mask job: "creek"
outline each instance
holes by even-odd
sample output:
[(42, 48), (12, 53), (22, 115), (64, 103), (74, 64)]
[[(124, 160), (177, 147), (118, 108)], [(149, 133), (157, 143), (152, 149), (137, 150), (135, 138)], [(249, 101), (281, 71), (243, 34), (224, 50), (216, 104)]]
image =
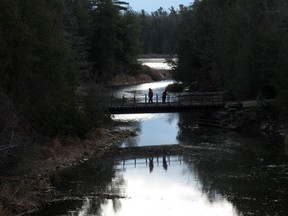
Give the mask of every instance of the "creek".
[[(186, 147), (182, 154), (174, 154), (146, 156), (144, 151), (143, 156), (132, 155), (124, 157), (114, 155), (98, 160), (90, 160), (75, 167), (56, 172), (51, 178), (54, 186), (59, 190), (68, 194), (67, 199), (48, 203), (38, 215), (64, 215), (125, 216), (173, 216), (177, 215), (186, 216), (205, 216), (288, 215), (288, 158), (281, 140), (259, 133), (245, 133), (227, 130), (222, 128), (202, 127), (198, 126), (197, 119), (201, 112), (185, 113), (137, 114), (111, 115), (116, 128), (136, 130), (137, 135), (126, 140), (119, 146), (120, 148), (180, 144)], [(121, 97), (122, 93), (131, 98), (135, 94), (144, 95), (150, 87), (159, 95), (171, 81), (163, 81), (113, 89), (114, 94)]]

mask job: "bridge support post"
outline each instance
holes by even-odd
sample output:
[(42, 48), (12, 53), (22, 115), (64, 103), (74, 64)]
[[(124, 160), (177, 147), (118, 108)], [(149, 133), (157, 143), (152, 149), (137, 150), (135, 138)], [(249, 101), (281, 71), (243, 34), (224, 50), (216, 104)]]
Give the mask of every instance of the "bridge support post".
[(156, 94), (156, 103), (158, 106), (158, 94)]

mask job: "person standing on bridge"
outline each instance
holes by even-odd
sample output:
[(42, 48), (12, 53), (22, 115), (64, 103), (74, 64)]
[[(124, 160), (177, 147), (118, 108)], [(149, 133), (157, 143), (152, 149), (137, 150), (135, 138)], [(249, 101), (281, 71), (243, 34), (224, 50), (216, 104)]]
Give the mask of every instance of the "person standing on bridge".
[(167, 94), (168, 94), (166, 89), (165, 89), (162, 94), (162, 103), (164, 104), (166, 102), (166, 98)]
[(150, 88), (149, 87), (148, 96), (149, 98), (148, 103), (153, 103), (153, 90)]

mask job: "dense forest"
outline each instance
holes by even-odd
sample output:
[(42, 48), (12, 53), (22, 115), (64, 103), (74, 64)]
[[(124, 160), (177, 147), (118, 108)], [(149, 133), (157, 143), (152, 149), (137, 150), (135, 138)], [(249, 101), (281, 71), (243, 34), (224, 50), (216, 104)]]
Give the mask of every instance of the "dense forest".
[(139, 14), (141, 29), (141, 40), (144, 53), (177, 54), (177, 61), (172, 62), (174, 78), (187, 84), (194, 90), (204, 89), (228, 90), (234, 99), (273, 98), (277, 95), (283, 105), (287, 104), (286, 92), (288, 91), (286, 83), (287, 79), (287, 38), (288, 6), (286, 1), (282, 0), (272, 1), (268, 0), (258, 1), (203, 0), (195, 2), (189, 6), (180, 5), (179, 10), (175, 11), (173, 7), (167, 12), (161, 8), (149, 15), (143, 11)]
[(163, 10), (163, 8), (160, 8), (156, 11), (149, 14), (143, 10), (139, 13), (136, 14), (138, 18), (141, 31), (140, 34), (141, 50), (141, 54), (153, 54), (172, 55), (176, 55), (177, 33), (177, 29), (179, 17), (179, 13), (172, 6), (168, 12)]
[(97, 91), (90, 91), (86, 97), (86, 107), (79, 112), (75, 104), (78, 88), (93, 83), (103, 83), (119, 73), (136, 74), (141, 70), (137, 60), (137, 54), (154, 54), (177, 55), (177, 61), (169, 61), (172, 65), (174, 78), (190, 86), (194, 90), (205, 89), (228, 90), (235, 99), (264, 97), (269, 98), (277, 96), (284, 107), (288, 104), (287, 94), (288, 64), (288, 3), (284, 0), (239, 1), (231, 0), (197, 0), (192, 4), (187, 6), (181, 5), (176, 11), (172, 6), (167, 13), (161, 8), (149, 14), (144, 11), (136, 12), (129, 8), (127, 2), (111, 0), (0, 0), (0, 101), (1, 105), (0, 122), (1, 139), (9, 144), (11, 137), (11, 133), (20, 127), (31, 133), (39, 133), (49, 137), (64, 134), (76, 134), (80, 136), (96, 125), (102, 123), (105, 110), (101, 107)]
[(288, 60), (287, 49), (288, 5), (286, 1), (282, 0), (273, 1), (269, 0), (257, 1), (204, 0), (195, 2), (191, 5), (187, 6), (180, 5), (178, 11), (171, 7), (168, 12), (160, 8), (156, 11), (148, 14), (143, 11), (137, 14), (140, 21), (142, 53), (149, 54), (153, 53), (169, 55), (177, 54), (177, 61), (168, 61), (172, 64), (174, 78), (190, 86), (192, 90), (228, 90), (231, 94), (232, 99), (273, 98), (277, 96), (283, 107), (287, 105), (287, 64)]
[[(101, 127), (109, 116), (101, 103), (101, 89), (96, 84), (102, 84), (118, 73), (136, 74), (140, 67), (137, 62), (137, 55), (140, 49), (140, 30), (136, 20), (136, 13), (127, 10), (127, 3), (108, 0), (23, 0), (0, 0), (0, 7), (0, 141), (0, 174), (9, 172), (21, 159), (20, 155), (31, 150), (33, 145), (47, 145), (52, 138), (70, 135), (82, 138), (87, 132), (96, 127)], [(77, 103), (80, 96), (86, 105), (80, 109)]]
[[(13, 117), (9, 115), (13, 108), (13, 115), (17, 115), (17, 124), (27, 124), (33, 129), (43, 134), (53, 136), (58, 134), (75, 133), (80, 134), (86, 131), (98, 121), (93, 121), (104, 114), (98, 110), (92, 110), (93, 104), (88, 105), (86, 112), (79, 112), (75, 107), (75, 92), (77, 87), (83, 85), (88, 81), (102, 82), (119, 72), (135, 72), (138, 66), (136, 56), (139, 52), (139, 26), (135, 24), (136, 16), (134, 12), (126, 11), (125, 2), (114, 2), (107, 0), (88, 1), (84, 0), (51, 0), (47, 1), (27, 0), (0, 0), (0, 39), (1, 43), (0, 56), (0, 79), (1, 105), (1, 123), (0, 127), (2, 132), (6, 129), (14, 126), (9, 126)], [(96, 99), (90, 99), (91, 103), (98, 103)]]
[(178, 60), (175, 66), (175, 78), (189, 83), (193, 83), (203, 88), (210, 86), (217, 89), (225, 89), (231, 92), (236, 99), (243, 98), (254, 99), (258, 97), (264, 97), (269, 98), (278, 96), (284, 104), (287, 104), (287, 64), (288, 60), (287, 49), (287, 45), (288, 33), (287, 29), (288, 13), (288, 6), (287, 1), (281, 0), (242, 1), (220, 0), (216, 1), (212, 0), (203, 0), (201, 1), (195, 1), (192, 6), (183, 8), (179, 13), (178, 38), (178, 49), (177, 47)]

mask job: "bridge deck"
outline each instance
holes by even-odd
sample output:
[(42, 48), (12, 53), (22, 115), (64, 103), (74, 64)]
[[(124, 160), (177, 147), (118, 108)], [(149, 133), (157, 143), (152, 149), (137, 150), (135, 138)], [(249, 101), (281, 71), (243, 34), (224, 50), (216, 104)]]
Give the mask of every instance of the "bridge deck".
[(108, 100), (106, 100), (106, 106), (110, 113), (114, 114), (129, 113), (145, 113), (168, 112), (174, 112), (185, 111), (209, 109), (215, 110), (216, 109), (220, 109), (224, 107), (224, 98), (225, 92), (212, 92), (200, 93), (199, 92), (192, 94), (180, 94), (168, 95), (165, 104), (159, 98), (157, 94), (154, 99), (154, 103), (148, 103), (147, 94), (145, 97), (141, 97), (125, 98), (124, 94), (123, 97), (116, 99), (112, 97)]
[(213, 109), (211, 110), (222, 108), (224, 107), (223, 103), (219, 104), (211, 104), (213, 103), (207, 104), (191, 104), (183, 105), (178, 103), (160, 104), (146, 104), (142, 103), (144, 104), (138, 104), (134, 106), (125, 105), (123, 106), (112, 106), (108, 107), (109, 112), (113, 114), (119, 114), (124, 113), (122, 114), (129, 113), (155, 113), (170, 112), (189, 111), (194, 110)]
[[(148, 103), (148, 99), (147, 95), (141, 96), (136, 97), (135, 95), (131, 97), (131, 95), (126, 98), (124, 94), (121, 98), (116, 98), (112, 96), (103, 98), (102, 102), (103, 101), (106, 107), (111, 114), (117, 114), (140, 113), (158, 113), (177, 112), (201, 110), (215, 111), (220, 110), (226, 108), (247, 108), (255, 106), (259, 101), (254, 100), (252, 101), (225, 101), (224, 99), (227, 93), (228, 92), (193, 92), (195, 93), (183, 94), (174, 94), (168, 95), (165, 103), (162, 103), (161, 97), (156, 94), (154, 98), (154, 103)], [(78, 102), (80, 108), (86, 102)], [(269, 103), (276, 100), (264, 100)]]

